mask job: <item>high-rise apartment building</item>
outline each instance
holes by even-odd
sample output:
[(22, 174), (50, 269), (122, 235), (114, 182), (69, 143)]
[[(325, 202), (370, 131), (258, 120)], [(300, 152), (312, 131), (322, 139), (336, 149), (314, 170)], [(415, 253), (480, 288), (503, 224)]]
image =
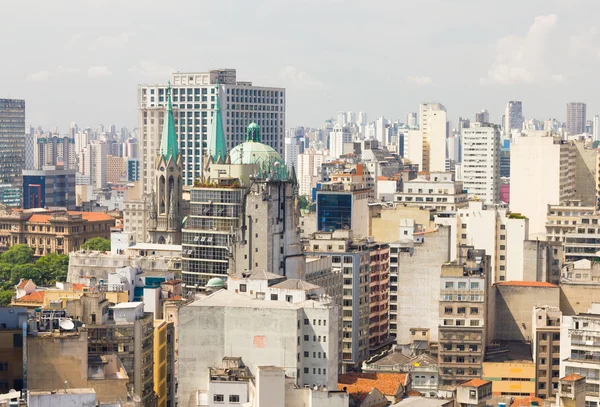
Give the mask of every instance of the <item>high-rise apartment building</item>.
[(329, 140), (329, 151), (330, 156), (334, 158), (338, 158), (343, 155), (351, 151), (347, 150), (352, 142), (352, 133), (350, 133), (349, 128), (336, 124), (330, 133)]
[(420, 105), (419, 114), (419, 123), (423, 138), (423, 164), (422, 171), (427, 172), (441, 172), (445, 171), (446, 163), (446, 148), (447, 126), (447, 115), (445, 107), (439, 103), (426, 103)]
[(489, 113), (487, 109), (485, 109), (480, 112), (477, 112), (475, 115), (475, 122), (484, 123), (488, 123), (490, 122)]
[(15, 192), (3, 193), (0, 199), (3, 203), (14, 205), (16, 200), (8, 197), (14, 197), (14, 193), (20, 191), (22, 180), (22, 171), (25, 167), (25, 101), (17, 99), (0, 99), (0, 184), (3, 184), (4, 188)]
[(488, 203), (495, 203), (499, 201), (500, 172), (500, 132), (497, 126), (479, 122), (475, 122), (470, 128), (463, 129), (462, 135), (463, 153), (462, 166), (463, 184), (470, 198), (476, 198)]
[(576, 135), (584, 133), (586, 129), (586, 116), (587, 104), (580, 102), (571, 102), (567, 104), (567, 129), (570, 135)]
[(505, 111), (503, 127), (506, 134), (510, 133), (513, 130), (522, 130), (524, 120), (522, 112), (522, 101), (508, 101)]
[(600, 115), (595, 115), (593, 119), (593, 132), (592, 130), (593, 136), (593, 140), (596, 141), (600, 141)]
[(545, 399), (552, 399), (556, 394), (558, 390), (560, 362), (560, 334), (562, 313), (558, 307), (544, 306), (535, 306), (533, 312), (532, 325), (533, 337), (532, 341), (533, 351), (533, 359), (536, 364), (536, 396)]
[[(192, 186), (193, 182), (201, 177), (203, 169), (203, 158), (206, 153), (211, 130), (211, 119), (214, 114), (216, 93), (218, 91), (221, 102), (221, 112), (227, 148), (231, 149), (243, 141), (247, 125), (254, 121), (262, 128), (262, 141), (283, 155), (285, 130), (285, 111), (286, 101), (284, 88), (256, 86), (250, 82), (237, 80), (235, 69), (220, 69), (207, 72), (185, 73), (174, 73), (172, 78), (173, 106), (177, 136), (182, 157), (182, 171), (183, 185)], [(164, 107), (166, 103), (166, 83), (155, 85), (140, 85), (138, 89), (138, 136), (141, 158), (141, 178), (143, 182), (143, 193), (150, 193), (155, 179), (155, 159), (157, 155), (164, 116)]]
[(489, 259), (484, 250), (477, 250), (462, 246), (457, 260), (443, 265), (441, 270), (440, 285), (439, 320), (439, 345), (438, 356), (442, 385), (455, 385), (474, 378), (481, 378), (486, 345), (488, 340), (486, 320), (489, 280)]
[(75, 169), (76, 162), (75, 139), (65, 136), (61, 136), (49, 134), (36, 134), (34, 138), (34, 148), (33, 150), (34, 160), (32, 169), (39, 170), (48, 165), (61, 165), (66, 169)]

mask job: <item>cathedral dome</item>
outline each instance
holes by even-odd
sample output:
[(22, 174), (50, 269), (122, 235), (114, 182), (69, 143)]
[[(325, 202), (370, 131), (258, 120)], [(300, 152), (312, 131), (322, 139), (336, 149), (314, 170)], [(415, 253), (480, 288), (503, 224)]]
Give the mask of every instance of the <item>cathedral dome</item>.
[(254, 122), (248, 126), (246, 136), (246, 141), (233, 148), (230, 152), (231, 164), (258, 164), (280, 162), (282, 161), (280, 154), (271, 147), (260, 142), (260, 127)]

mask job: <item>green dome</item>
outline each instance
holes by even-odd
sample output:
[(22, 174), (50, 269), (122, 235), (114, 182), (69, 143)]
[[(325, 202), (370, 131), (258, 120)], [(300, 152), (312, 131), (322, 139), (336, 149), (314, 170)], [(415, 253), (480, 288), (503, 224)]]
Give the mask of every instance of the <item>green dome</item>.
[(246, 136), (246, 141), (233, 148), (230, 152), (231, 164), (261, 164), (265, 163), (269, 164), (282, 161), (281, 157), (278, 152), (271, 147), (260, 142), (260, 127), (254, 121), (248, 125)]
[(225, 287), (225, 283), (223, 279), (216, 277), (209, 280), (206, 286), (206, 288), (223, 288)]

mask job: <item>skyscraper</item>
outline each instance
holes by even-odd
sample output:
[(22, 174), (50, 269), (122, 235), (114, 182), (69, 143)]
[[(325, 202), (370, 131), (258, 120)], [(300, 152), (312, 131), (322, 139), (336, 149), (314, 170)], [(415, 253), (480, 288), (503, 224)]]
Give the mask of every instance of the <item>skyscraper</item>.
[(600, 141), (600, 117), (599, 115), (595, 115), (593, 121), (593, 140), (596, 141)]
[(524, 119), (522, 113), (522, 101), (509, 101), (506, 107), (504, 117), (504, 131), (509, 134), (513, 130), (522, 130), (523, 124)]
[(419, 115), (419, 123), (423, 138), (423, 164), (422, 171), (429, 172), (441, 172), (445, 171), (446, 163), (446, 149), (447, 121), (447, 115), (445, 107), (439, 103), (425, 103), (420, 106)]
[(464, 188), (468, 191), (469, 197), (474, 198), (476, 197), (488, 204), (492, 204), (499, 201), (500, 169), (500, 132), (496, 126), (477, 122), (479, 123), (473, 123), (472, 127), (463, 129), (462, 137), (463, 147), (463, 158), (462, 162), (463, 182)]
[[(236, 80), (236, 69), (220, 69), (207, 72), (183, 73), (174, 73), (172, 80), (173, 85), (172, 92), (173, 111), (180, 152), (182, 157), (182, 173), (183, 185), (190, 185), (202, 176), (203, 160), (208, 146), (211, 118), (214, 114), (216, 91), (221, 99), (221, 106), (227, 149), (233, 148), (244, 140), (247, 125), (253, 121), (261, 126), (263, 142), (272, 147), (282, 155), (284, 151), (285, 121), (285, 88), (255, 86), (250, 82)], [(158, 153), (166, 100), (166, 83), (155, 85), (138, 85), (138, 123), (141, 160), (141, 176), (144, 193), (150, 194), (155, 177), (155, 160)]]
[(22, 171), (25, 166), (25, 101), (17, 99), (0, 99), (0, 184), (10, 184), (21, 187)]
[(567, 127), (569, 134), (574, 135), (581, 134), (585, 132), (586, 124), (586, 111), (587, 107), (585, 103), (579, 102), (571, 102), (567, 104)]
[(489, 118), (489, 113), (487, 109), (482, 110), (482, 111), (475, 114), (475, 122), (484, 123), (489, 123), (490, 119)]

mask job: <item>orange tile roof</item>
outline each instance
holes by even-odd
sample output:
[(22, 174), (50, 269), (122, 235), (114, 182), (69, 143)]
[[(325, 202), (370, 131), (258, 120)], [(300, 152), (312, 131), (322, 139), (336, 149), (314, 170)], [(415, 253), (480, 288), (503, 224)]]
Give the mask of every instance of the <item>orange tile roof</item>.
[(407, 394), (407, 396), (412, 397), (420, 397), (424, 395), (422, 393), (418, 391), (413, 389), (414, 390), (410, 390)]
[(544, 401), (540, 398), (535, 397), (531, 396), (527, 396), (529, 397), (515, 397), (513, 404), (511, 404), (511, 407), (529, 407), (531, 406), (533, 402), (537, 402), (540, 407)]
[(461, 386), (468, 387), (480, 387), (489, 383), (492, 383), (489, 381), (476, 378), (461, 384)]
[[(113, 219), (113, 217), (105, 213), (99, 212), (86, 212), (68, 211), (67, 213), (70, 215), (81, 215), (83, 219), (87, 220), (89, 222), (107, 221)], [(29, 218), (29, 222), (36, 223), (48, 223), (51, 218), (51, 213), (36, 213)]]
[(339, 375), (338, 380), (338, 389), (343, 390), (345, 386), (348, 393), (357, 396), (369, 393), (373, 388), (377, 388), (384, 396), (395, 396), (400, 384), (406, 386), (407, 374), (393, 373), (351, 373)]
[(496, 283), (497, 285), (502, 286), (512, 286), (533, 287), (540, 287), (553, 288), (557, 288), (558, 286), (547, 282), (529, 281), (508, 281), (506, 282), (502, 282)]
[(88, 287), (84, 284), (74, 283), (72, 285), (73, 290), (80, 291), (81, 291), (86, 287)]
[(34, 303), (38, 303), (43, 304), (45, 297), (45, 291), (36, 291), (32, 293), (24, 296), (18, 299), (16, 299), (15, 303), (27, 303), (25, 302)]
[(18, 288), (20, 289), (25, 287), (26, 285), (30, 280), (26, 279), (24, 279), (17, 285), (17, 289)]
[(577, 374), (572, 374), (562, 378), (561, 380), (568, 381), (576, 381), (583, 378), (584, 377)]

